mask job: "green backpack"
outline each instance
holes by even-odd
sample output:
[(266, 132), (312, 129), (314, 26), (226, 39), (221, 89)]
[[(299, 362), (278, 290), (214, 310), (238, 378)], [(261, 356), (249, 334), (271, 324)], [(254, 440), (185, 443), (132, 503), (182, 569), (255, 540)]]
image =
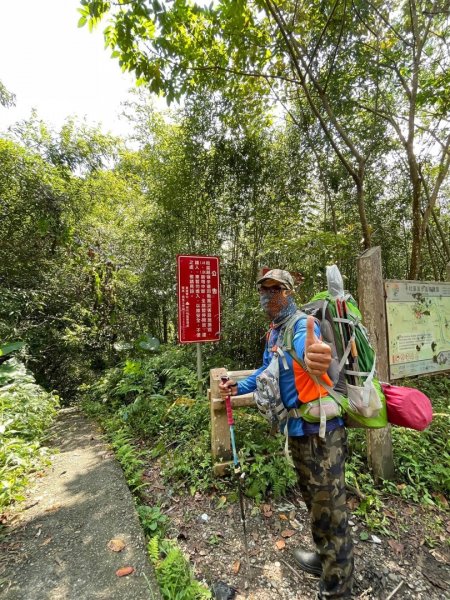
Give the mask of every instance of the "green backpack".
[[(301, 416), (307, 420), (321, 423), (321, 434), (325, 435), (325, 419), (341, 414), (348, 427), (381, 428), (387, 425), (387, 414), (386, 401), (379, 382), (375, 377), (376, 358), (375, 353), (369, 341), (367, 331), (362, 323), (362, 317), (356, 302), (348, 293), (338, 298), (327, 291), (315, 295), (310, 302), (301, 308), (285, 326), (281, 348), (305, 369), (304, 361), (296, 354), (293, 344), (293, 335), (295, 323), (308, 315), (312, 315), (318, 320), (323, 340), (331, 346), (333, 359), (327, 374), (333, 383), (332, 387), (313, 377), (315, 381), (327, 390), (328, 397), (302, 405), (300, 410)], [(333, 411), (330, 403), (338, 406), (338, 410)], [(315, 402), (318, 406), (314, 413), (314, 406)]]

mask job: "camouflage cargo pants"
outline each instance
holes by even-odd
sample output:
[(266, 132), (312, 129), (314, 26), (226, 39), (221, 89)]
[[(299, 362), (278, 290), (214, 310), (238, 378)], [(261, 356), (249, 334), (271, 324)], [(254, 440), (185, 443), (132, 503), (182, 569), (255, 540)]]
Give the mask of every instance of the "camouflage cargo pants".
[(350, 598), (353, 573), (353, 546), (348, 524), (348, 516), (344, 475), (347, 452), (347, 439), (345, 427), (340, 427), (326, 434), (325, 440), (316, 435), (289, 438), (290, 450), (297, 473), (300, 488), (311, 517), (312, 535), (322, 562), (323, 571), (319, 586), (319, 598)]

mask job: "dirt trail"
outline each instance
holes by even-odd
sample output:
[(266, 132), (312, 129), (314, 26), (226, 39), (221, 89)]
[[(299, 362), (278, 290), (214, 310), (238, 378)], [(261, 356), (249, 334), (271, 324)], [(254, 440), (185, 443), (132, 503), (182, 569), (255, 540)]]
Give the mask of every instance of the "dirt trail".
[[(163, 509), (170, 515), (171, 525), (169, 536), (176, 539), (190, 560), (197, 577), (211, 585), (215, 582), (222, 581), (238, 589), (235, 600), (312, 600), (316, 598), (318, 579), (299, 570), (292, 559), (292, 548), (299, 547), (313, 550), (307, 510), (299, 495), (293, 493), (290, 497), (258, 506), (249, 499), (245, 499), (246, 509), (251, 580), (246, 582), (245, 556), (241, 523), (238, 503), (221, 502), (219, 494), (205, 495), (197, 492), (194, 496), (176, 494), (172, 489), (163, 485), (157, 461), (146, 468), (146, 479), (152, 492), (152, 501), (162, 505)], [(445, 525), (440, 531), (450, 531), (450, 517), (448, 513), (435, 507), (415, 505), (393, 497), (385, 499), (384, 509), (390, 523), (391, 534), (373, 536), (353, 510), (357, 503), (356, 497), (350, 497), (348, 503), (352, 513), (350, 519), (355, 549), (355, 573), (353, 597), (358, 600), (433, 600), (450, 600), (450, 551), (443, 533), (435, 540), (432, 548), (426, 544), (435, 532), (434, 524), (440, 521)]]
[[(18, 507), (13, 517), (10, 534), (0, 545), (0, 598), (7, 600), (160, 600), (153, 571), (147, 558), (145, 540), (135, 510), (134, 503), (121, 469), (96, 428), (75, 409), (62, 409), (52, 431), (52, 465), (41, 474), (35, 477), (24, 504)], [(121, 552), (114, 552), (107, 547), (112, 538), (120, 538), (127, 544)], [(133, 574), (122, 577), (116, 576), (116, 569), (131, 565), (135, 570)]]

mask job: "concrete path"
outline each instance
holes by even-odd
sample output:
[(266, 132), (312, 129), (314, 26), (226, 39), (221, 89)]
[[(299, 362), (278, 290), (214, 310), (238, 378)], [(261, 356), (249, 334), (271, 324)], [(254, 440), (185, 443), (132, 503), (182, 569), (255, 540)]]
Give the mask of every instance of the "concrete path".
[[(52, 464), (41, 477), (36, 477), (23, 506), (19, 509), (12, 533), (3, 544), (5, 551), (0, 565), (0, 599), (12, 600), (157, 600), (161, 598), (152, 568), (148, 561), (144, 536), (138, 520), (133, 501), (122, 471), (96, 427), (75, 409), (62, 409), (53, 430), (52, 449), (56, 451), (52, 458)], [(126, 544), (122, 552), (114, 552), (107, 547), (112, 538), (121, 538)], [(128, 566), (134, 567), (134, 574), (118, 578), (116, 570)]]

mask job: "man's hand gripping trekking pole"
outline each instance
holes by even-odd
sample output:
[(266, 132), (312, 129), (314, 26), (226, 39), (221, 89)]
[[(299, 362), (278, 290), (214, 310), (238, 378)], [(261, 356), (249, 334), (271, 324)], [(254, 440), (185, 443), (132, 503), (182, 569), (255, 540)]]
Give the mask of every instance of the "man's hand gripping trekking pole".
[(245, 476), (245, 473), (241, 472), (241, 467), (236, 448), (234, 429), (234, 422), (231, 401), (230, 387), (236, 389), (234, 381), (230, 384), (229, 378), (226, 374), (221, 377), (221, 395), (223, 396), (225, 391), (228, 390), (228, 394), (225, 395), (224, 400), (226, 408), (228, 423), (230, 430), (230, 435), (232, 448), (234, 467), (234, 471), (237, 481), (240, 507), (241, 519), (243, 530), (243, 534), (245, 553), (246, 565), (248, 576), (250, 576), (250, 565), (247, 540), (246, 523), (242, 488), (241, 483)]

